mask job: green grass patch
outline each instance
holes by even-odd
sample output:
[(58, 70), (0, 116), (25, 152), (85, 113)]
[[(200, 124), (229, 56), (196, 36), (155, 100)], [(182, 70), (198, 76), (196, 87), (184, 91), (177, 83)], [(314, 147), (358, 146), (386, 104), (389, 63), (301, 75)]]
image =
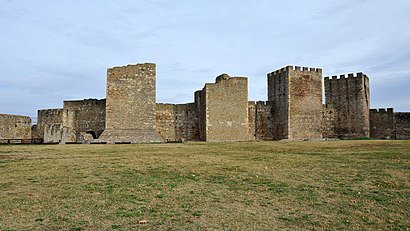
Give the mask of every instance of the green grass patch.
[(410, 141), (400, 141), (348, 140), (327, 142), (250, 142), (228, 143), (195, 143), (143, 145), (55, 145), (51, 146), (9, 145), (0, 146), (0, 230), (280, 230), (284, 229), (297, 230), (315, 229), (322, 230), (410, 230)]

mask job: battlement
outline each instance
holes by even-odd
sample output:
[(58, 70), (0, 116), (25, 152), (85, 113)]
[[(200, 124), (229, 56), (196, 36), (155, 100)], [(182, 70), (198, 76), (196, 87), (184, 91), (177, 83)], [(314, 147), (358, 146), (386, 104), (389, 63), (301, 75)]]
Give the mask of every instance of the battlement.
[(63, 101), (65, 107), (66, 106), (75, 105), (79, 104), (84, 105), (105, 105), (106, 101), (106, 99), (95, 99), (89, 98), (91, 99), (75, 100), (71, 100)]
[(394, 109), (392, 108), (381, 108), (377, 109), (370, 109), (370, 113), (394, 113)]
[(368, 78), (366, 74), (364, 74), (361, 72), (357, 73), (356, 75), (352, 73), (349, 73), (347, 76), (347, 78), (345, 74), (338, 75), (340, 76), (335, 75), (330, 77), (328, 76), (325, 77), (325, 81), (332, 80), (348, 79), (357, 78), (357, 79), (362, 78)]
[(42, 116), (40, 115), (44, 116), (61, 115), (62, 115), (63, 109), (40, 109), (42, 110), (38, 110), (38, 117)]
[(322, 73), (322, 69), (320, 68), (305, 67), (288, 65), (288, 66), (282, 68), (277, 70), (270, 73), (268, 73), (268, 77), (271, 77), (280, 75), (284, 73), (286, 73), (292, 71), (297, 72), (314, 73)]

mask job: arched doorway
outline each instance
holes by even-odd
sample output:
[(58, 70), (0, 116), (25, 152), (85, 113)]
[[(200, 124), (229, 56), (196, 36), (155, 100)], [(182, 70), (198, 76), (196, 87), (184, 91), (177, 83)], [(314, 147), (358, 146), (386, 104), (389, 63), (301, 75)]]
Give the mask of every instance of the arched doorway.
[(96, 133), (93, 131), (87, 131), (86, 134), (91, 134), (93, 138), (93, 139), (97, 139)]

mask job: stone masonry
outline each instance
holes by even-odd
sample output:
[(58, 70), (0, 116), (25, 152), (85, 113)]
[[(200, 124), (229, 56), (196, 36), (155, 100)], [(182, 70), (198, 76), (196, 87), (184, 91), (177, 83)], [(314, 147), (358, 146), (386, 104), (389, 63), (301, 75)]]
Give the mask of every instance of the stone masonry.
[(156, 129), (156, 64), (146, 63), (144, 64), (131, 65), (120, 67), (116, 67), (108, 69), (107, 78), (106, 118), (105, 129), (99, 140), (110, 143), (140, 143), (161, 142), (162, 140)]
[(157, 104), (156, 121), (157, 126), (157, 130), (163, 139), (167, 141), (198, 141), (199, 139), (198, 118), (196, 104), (194, 103), (187, 104)]
[(318, 68), (311, 68), (295, 66), (289, 66), (268, 74), (268, 100), (273, 102), (274, 124), (273, 139), (289, 139), (293, 140), (310, 139), (318, 139), (322, 138), (322, 70)]
[(201, 140), (213, 142), (220, 141), (243, 141), (250, 140), (250, 137), (248, 129), (248, 94), (247, 87), (248, 85), (247, 78), (243, 77), (231, 77), (225, 73), (216, 78), (215, 83), (207, 83), (201, 91), (196, 94), (202, 96), (196, 101), (199, 102), (200, 112), (203, 114), (199, 118), (203, 130), (200, 130), (201, 136)]
[(326, 109), (330, 111), (323, 113), (327, 116), (331, 116), (331, 118), (325, 117), (327, 121), (328, 125), (325, 129), (325, 138), (370, 138), (370, 120), (369, 116), (370, 104), (369, 79), (364, 73), (358, 73), (355, 77), (353, 73), (346, 76), (341, 74), (339, 78), (336, 76), (330, 77), (325, 77), (325, 91)]
[(0, 143), (8, 143), (9, 141), (5, 139), (19, 139), (19, 141), (16, 140), (11, 142), (24, 143), (30, 143), (29, 141), (31, 138), (31, 118), (26, 116), (13, 115), (5, 114), (0, 114)]
[(183, 104), (165, 104), (156, 102), (156, 64), (145, 63), (111, 68), (107, 70), (107, 99), (93, 99), (65, 101), (62, 109), (47, 109), (38, 111), (38, 123), (30, 128), (31, 122), (28, 117), (9, 115), (0, 115), (0, 139), (10, 139), (24, 140), (32, 138), (43, 140), (48, 143), (145, 143), (167, 141), (205, 141), (214, 142), (264, 140), (312, 140), (326, 138), (354, 139), (359, 138), (386, 139), (410, 139), (410, 113), (394, 112), (392, 108), (384, 109), (370, 109), (369, 78), (363, 73), (326, 77), (324, 81), (325, 103), (322, 102), (322, 70), (318, 68), (288, 66), (268, 74), (268, 101), (248, 101), (248, 81), (246, 77), (231, 77), (226, 74), (219, 75), (213, 83), (206, 83), (203, 89), (194, 93), (194, 102)]
[(397, 112), (399, 113), (394, 113), (394, 124), (396, 133), (396, 137), (395, 138), (399, 140), (410, 140), (410, 114), (408, 111), (407, 113), (403, 112)]
[(394, 115), (393, 108), (389, 108), (385, 109), (381, 109), (371, 109), (370, 112), (370, 138), (377, 139), (395, 139), (396, 134), (395, 129)]
[(106, 100), (88, 99), (86, 100), (68, 101), (64, 101), (63, 119), (62, 126), (63, 131), (62, 134), (62, 142), (76, 142), (87, 143), (93, 140), (98, 138), (102, 134), (105, 129)]

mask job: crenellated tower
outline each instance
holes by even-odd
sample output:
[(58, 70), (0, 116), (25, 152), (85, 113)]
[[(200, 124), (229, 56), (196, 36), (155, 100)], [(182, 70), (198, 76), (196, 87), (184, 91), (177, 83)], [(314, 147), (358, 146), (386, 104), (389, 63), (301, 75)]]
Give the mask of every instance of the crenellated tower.
[(370, 102), (369, 79), (364, 73), (357, 73), (357, 75), (352, 74), (348, 74), (347, 79), (345, 75), (325, 77), (325, 100), (326, 104), (325, 108), (324, 117), (326, 124), (324, 127), (324, 138), (369, 138), (370, 134), (369, 116)]
[(273, 103), (273, 139), (291, 139), (295, 140), (302, 139), (320, 139), (322, 136), (322, 69), (318, 68), (313, 68), (294, 66), (288, 66), (268, 74), (268, 100)]

